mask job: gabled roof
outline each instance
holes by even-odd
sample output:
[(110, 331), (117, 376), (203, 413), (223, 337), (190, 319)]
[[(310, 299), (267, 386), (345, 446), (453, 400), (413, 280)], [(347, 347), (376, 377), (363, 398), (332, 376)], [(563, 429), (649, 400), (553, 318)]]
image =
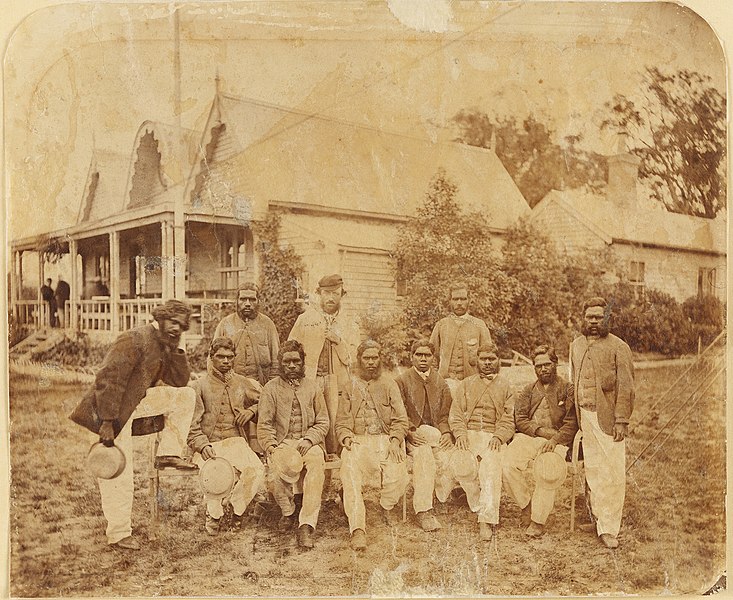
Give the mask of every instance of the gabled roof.
[[(192, 162), (197, 153), (197, 144), (201, 133), (194, 130), (152, 121), (145, 121), (139, 129), (134, 142), (129, 175), (125, 192), (125, 207), (130, 207), (156, 203), (162, 201), (166, 191), (185, 182), (192, 168)], [(135, 189), (139, 185), (145, 185), (145, 190)]]
[[(180, 198), (195, 155), (200, 132), (153, 121), (145, 121), (138, 130), (131, 155), (96, 149), (93, 152), (76, 223), (100, 221), (114, 215), (118, 215), (129, 209), (160, 204)], [(147, 171), (144, 180), (145, 190), (136, 190), (136, 202), (132, 202), (131, 193), (141, 171)], [(152, 137), (154, 150), (142, 141)]]
[(704, 252), (712, 252), (725, 254), (727, 250), (726, 219), (722, 213), (715, 220), (669, 212), (663, 206), (645, 202), (638, 202), (636, 207), (628, 206), (622, 207), (606, 199), (605, 195), (594, 194), (578, 190), (552, 190), (533, 208), (533, 214), (540, 214), (551, 204), (559, 205), (569, 214), (608, 243), (616, 242), (649, 245)]
[(92, 156), (76, 223), (91, 222), (102, 219), (109, 215), (118, 213), (124, 210), (125, 204), (125, 191), (130, 165), (130, 159), (128, 155), (102, 150), (94, 149)]
[[(414, 215), (438, 169), (443, 168), (449, 178), (459, 187), (458, 200), (465, 209), (486, 212), (495, 228), (504, 229), (531, 210), (494, 151), (452, 142), (438, 142), (308, 113), (271, 104), (228, 96), (215, 100), (212, 110), (217, 112), (217, 119), (210, 118), (207, 128), (221, 127), (223, 122), (227, 134), (231, 134), (241, 152), (227, 151), (218, 161), (216, 147), (206, 150), (211, 161), (198, 160), (191, 179), (201, 184), (205, 170), (224, 171), (233, 185), (229, 192), (236, 196), (245, 198), (262, 210), (272, 201), (368, 214), (405, 217)], [(238, 114), (247, 114), (246, 120), (234, 123), (224, 120), (238, 102)], [(203, 137), (210, 142), (215, 137), (206, 132)], [(266, 123), (273, 124), (266, 130), (262, 125)], [(234, 144), (229, 140), (226, 147), (233, 148)]]

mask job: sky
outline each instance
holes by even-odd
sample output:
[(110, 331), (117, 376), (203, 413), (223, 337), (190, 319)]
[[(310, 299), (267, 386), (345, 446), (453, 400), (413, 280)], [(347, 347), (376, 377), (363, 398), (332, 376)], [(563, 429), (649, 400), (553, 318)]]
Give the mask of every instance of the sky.
[(616, 138), (598, 129), (606, 113), (603, 105), (616, 93), (635, 96), (644, 66), (653, 65), (669, 70), (692, 69), (710, 76), (717, 89), (725, 90), (725, 66), (721, 47), (710, 27), (690, 10), (673, 4), (467, 2), (398, 0), (369, 0), (362, 2), (260, 2), (221, 4), (211, 2), (188, 5), (179, 11), (181, 69), (179, 102), (174, 61), (174, 21), (170, 5), (83, 3), (45, 7), (25, 18), (10, 38), (4, 61), (5, 192), (9, 207), (9, 237), (21, 237), (74, 224), (94, 148), (130, 155), (140, 123), (152, 119), (199, 130), (204, 126), (214, 93), (217, 72), (222, 92), (432, 139), (443, 139), (451, 133), (445, 126), (460, 108), (476, 108), (491, 114), (521, 118), (531, 114), (550, 123), (560, 137), (581, 133), (589, 150), (612, 153)]

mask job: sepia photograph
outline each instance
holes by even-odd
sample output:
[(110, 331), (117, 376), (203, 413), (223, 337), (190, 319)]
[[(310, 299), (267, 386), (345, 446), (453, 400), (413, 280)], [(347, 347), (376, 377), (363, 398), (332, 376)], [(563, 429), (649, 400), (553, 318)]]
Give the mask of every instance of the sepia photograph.
[(719, 26), (684, 5), (666, 2), (378, 0), (33, 3), (34, 11), (13, 0), (2, 74), (7, 338), (7, 562), (5, 593), (11, 597), (199, 597), (704, 595), (726, 591), (728, 64)]

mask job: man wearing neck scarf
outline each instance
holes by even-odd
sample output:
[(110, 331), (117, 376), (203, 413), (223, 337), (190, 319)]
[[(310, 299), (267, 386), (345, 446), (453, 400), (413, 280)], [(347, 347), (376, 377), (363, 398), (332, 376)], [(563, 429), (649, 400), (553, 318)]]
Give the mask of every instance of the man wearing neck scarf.
[(456, 441), (454, 454), (468, 451), (479, 464), (474, 463), (469, 475), (456, 473), (455, 477), (466, 493), (471, 510), (478, 514), (480, 540), (491, 541), (499, 518), (499, 508), (502, 480), (502, 457), (507, 444), (514, 434), (514, 416), (509, 384), (499, 372), (500, 362), (496, 345), (489, 344), (478, 347), (477, 358), (479, 372), (466, 378), (456, 386), (449, 414), (449, 424)]
[(451, 309), (451, 314), (437, 322), (429, 339), (434, 345), (438, 361), (438, 370), (441, 377), (445, 378), (453, 390), (456, 383), (471, 375), (477, 373), (477, 358), (476, 353), (479, 346), (492, 343), (491, 335), (484, 321), (469, 314), (470, 301), (467, 283), (455, 282), (449, 287), (449, 301)]
[[(200, 466), (208, 459), (220, 457), (229, 461), (239, 475), (230, 495), (234, 515), (233, 528), (240, 528), (245, 510), (264, 482), (265, 473), (263, 464), (248, 444), (245, 425), (256, 420), (261, 386), (255, 380), (246, 378), (234, 372), (235, 344), (230, 338), (220, 337), (212, 341), (209, 352), (210, 359), (207, 376), (193, 382), (192, 386), (196, 394), (196, 405), (187, 443), (195, 453), (194, 462)], [(219, 531), (220, 520), (223, 515), (222, 503), (230, 498), (216, 498), (206, 499), (206, 518), (205, 529), (209, 535), (216, 535)]]
[(586, 480), (590, 491), (590, 505), (595, 523), (595, 530), (603, 545), (611, 549), (618, 547), (618, 539), (625, 495), (625, 439), (634, 401), (634, 377), (632, 355), (629, 346), (622, 340), (609, 332), (610, 308), (604, 298), (594, 297), (584, 303), (582, 334), (573, 340), (570, 350), (570, 369), (575, 391), (576, 407), (580, 427), (583, 433), (582, 440)]
[(344, 393), (339, 404), (335, 431), (342, 448), (340, 476), (343, 484), (343, 501), (349, 524), (352, 548), (363, 551), (366, 547), (365, 508), (362, 493), (362, 485), (367, 483), (380, 488), (380, 504), (386, 522), (391, 525), (396, 524), (397, 519), (393, 512), (394, 507), (405, 492), (408, 482), (408, 476), (403, 444), (408, 425), (408, 420), (400, 393), (395, 381), (381, 370), (380, 345), (372, 340), (365, 340), (357, 349), (357, 367), (348, 392)]
[(181, 458), (195, 406), (195, 393), (187, 386), (190, 376), (190, 367), (184, 350), (179, 347), (182, 332), (188, 330), (191, 309), (181, 301), (170, 300), (153, 310), (154, 322), (122, 333), (112, 344), (95, 378), (95, 383), (70, 415), (70, 419), (97, 434), (100, 442), (106, 446), (116, 445), (126, 456), (125, 467), (121, 474), (111, 479), (98, 479), (102, 509), (108, 524), (106, 532), (109, 544), (116, 548), (128, 550), (139, 550), (139, 543), (132, 536), (131, 517), (134, 493), (132, 438), (133, 419), (164, 414), (165, 427), (160, 433), (158, 455), (155, 460), (155, 468), (173, 468), (195, 470), (197, 466)]
[(323, 392), (331, 425), (325, 444), (328, 453), (336, 453), (339, 448), (334, 429), (339, 399), (349, 384), (350, 370), (359, 340), (359, 330), (357, 324), (342, 310), (342, 300), (346, 293), (341, 275), (335, 274), (321, 278), (316, 289), (319, 299), (318, 305), (310, 305), (303, 314), (299, 315), (289, 335), (289, 340), (296, 340), (303, 345), (305, 352), (305, 377), (315, 378)]

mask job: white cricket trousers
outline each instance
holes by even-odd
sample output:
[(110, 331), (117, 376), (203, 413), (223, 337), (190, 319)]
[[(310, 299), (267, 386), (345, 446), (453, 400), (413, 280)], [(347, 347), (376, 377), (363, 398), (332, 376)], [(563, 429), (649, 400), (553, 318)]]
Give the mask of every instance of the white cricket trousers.
[(433, 507), (434, 494), (441, 503), (445, 503), (454, 486), (448, 463), (450, 452), (437, 446), (432, 447), (428, 444), (414, 446), (408, 443), (407, 450), (413, 461), (413, 506), (415, 513), (430, 511)]
[(343, 486), (343, 497), (344, 509), (348, 518), (350, 533), (358, 529), (365, 530), (365, 509), (361, 487), (365, 484), (381, 489), (380, 504), (384, 510), (391, 510), (404, 494), (409, 480), (406, 459), (399, 463), (387, 457), (390, 444), (388, 435), (354, 435), (352, 450), (343, 449), (341, 456), (340, 478)]
[[(210, 442), (216, 456), (226, 459), (239, 474), (238, 478), (230, 494), (222, 498), (205, 496), (207, 514), (215, 519), (221, 518), (224, 513), (223, 504), (229, 500), (232, 505), (235, 515), (241, 516), (265, 481), (265, 468), (261, 461), (243, 437), (235, 436), (221, 441)], [(205, 462), (200, 453), (196, 453), (193, 460), (200, 468)]]
[(596, 521), (598, 535), (610, 534), (616, 537), (619, 533), (625, 496), (625, 441), (615, 442), (612, 437), (603, 432), (599, 426), (596, 412), (581, 409), (581, 427), (583, 434), (582, 441), (585, 475), (590, 491), (590, 499), (591, 509)]
[[(503, 460), (503, 482), (510, 497), (523, 509), (532, 501), (531, 520), (538, 524), (545, 524), (547, 519), (553, 508), (557, 489), (551, 489), (535, 484), (534, 491), (530, 494), (529, 478), (534, 479), (530, 469), (540, 449), (547, 440), (542, 437), (532, 437), (522, 433), (516, 433), (512, 441), (507, 447)], [(554, 451), (564, 459), (568, 450), (567, 446), (557, 445)]]
[(97, 479), (100, 491), (102, 510), (107, 522), (106, 534), (109, 544), (113, 544), (132, 534), (131, 517), (134, 493), (133, 450), (131, 430), (132, 422), (135, 418), (164, 414), (165, 426), (159, 434), (158, 456), (180, 456), (185, 446), (193, 416), (196, 398), (194, 390), (188, 387), (155, 386), (149, 389), (116, 438), (115, 445), (123, 451), (127, 462), (122, 473), (114, 479)]
[(499, 508), (502, 485), (502, 459), (506, 449), (506, 444), (501, 444), (499, 451), (489, 451), (488, 447), (490, 440), (494, 437), (493, 433), (473, 430), (468, 430), (467, 435), (469, 449), (478, 462), (477, 476), (472, 478), (455, 478), (466, 493), (470, 509), (478, 515), (478, 523), (499, 524)]
[[(291, 484), (282, 479), (272, 464), (268, 463), (267, 487), (281, 510), (283, 516), (291, 516), (295, 511), (294, 494), (296, 485), (302, 485), (303, 497), (302, 506), (299, 516), (299, 526), (306, 524), (311, 526), (315, 529), (320, 511), (322, 494), (325, 477), (325, 458), (323, 450), (320, 446), (312, 446), (303, 457), (304, 467), (299, 481), (295, 484)], [(299, 440), (285, 439), (278, 447), (287, 446), (296, 447)]]

